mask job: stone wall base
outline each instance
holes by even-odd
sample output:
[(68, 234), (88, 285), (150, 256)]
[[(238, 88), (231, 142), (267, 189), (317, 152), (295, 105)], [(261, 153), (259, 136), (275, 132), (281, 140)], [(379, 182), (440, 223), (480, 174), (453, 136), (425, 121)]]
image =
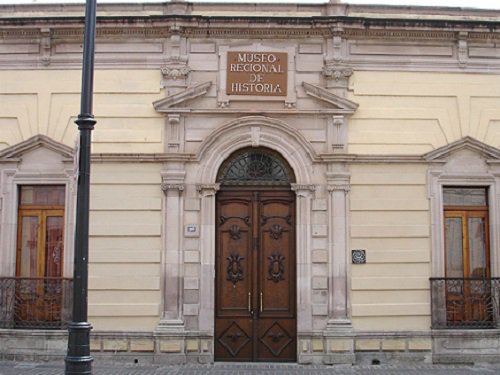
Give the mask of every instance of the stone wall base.
[(455, 330), (451, 331), (445, 330), (436, 330), (432, 332), (433, 344), (433, 354), (432, 358), (434, 363), (465, 364), (482, 363), (500, 363), (500, 330), (495, 329), (489, 330)]
[[(297, 357), (299, 363), (308, 364), (383, 364), (411, 362), (416, 363), (500, 363), (500, 330), (465, 330), (453, 331), (443, 330), (428, 332), (361, 332), (347, 331), (336, 333), (329, 332), (322, 334), (299, 335)], [(213, 338), (209, 335), (196, 332), (154, 332), (148, 333), (126, 332), (92, 332), (90, 345), (92, 357), (103, 362), (176, 364), (181, 363), (213, 363)], [(67, 346), (67, 331), (15, 330), (1, 329), (0, 334), (0, 360), (33, 361), (63, 361), (66, 354)]]

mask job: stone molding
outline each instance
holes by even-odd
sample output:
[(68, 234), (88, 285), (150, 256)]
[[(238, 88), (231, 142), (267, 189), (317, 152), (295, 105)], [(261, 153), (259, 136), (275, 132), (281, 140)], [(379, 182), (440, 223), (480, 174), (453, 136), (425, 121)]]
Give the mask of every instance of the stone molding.
[[(206, 28), (200, 27), (190, 27), (186, 25), (180, 30), (169, 20), (160, 25), (148, 26), (143, 24), (139, 27), (133, 24), (126, 28), (121, 26), (105, 28), (97, 28), (96, 33), (97, 38), (113, 37), (154, 39), (155, 38), (166, 38), (173, 34), (185, 36), (196, 35), (202, 35), (206, 37), (208, 33), (214, 36), (226, 37), (227, 35), (246, 36), (256, 35), (260, 38), (274, 38), (278, 36), (287, 37), (303, 37), (308, 39), (312, 36), (330, 37), (335, 34), (348, 39), (385, 39), (410, 40), (414, 41), (421, 40), (457, 40), (457, 31), (451, 30), (417, 30), (409, 28), (361, 29), (350, 26), (348, 21), (339, 22), (335, 20), (321, 27), (317, 26), (314, 30), (308, 29), (282, 28), (278, 29), (260, 28), (256, 24), (253, 29), (233, 27)], [(20, 30), (16, 29), (0, 29), (0, 39), (31, 39), (44, 37), (45, 29), (34, 27)], [(62, 39), (82, 39), (82, 28), (68, 20), (66, 28), (52, 28), (50, 32), (53, 38)], [(500, 39), (500, 34), (492, 32), (476, 31), (467, 32), (467, 39), (484, 42)], [(458, 32), (464, 31), (462, 26)]]
[(39, 134), (17, 144), (0, 151), (0, 161), (11, 159), (15, 159), (17, 160), (22, 157), (22, 155), (32, 150), (43, 147), (53, 151), (60, 155), (64, 162), (73, 162), (75, 154), (75, 150), (72, 148), (66, 145), (56, 141), (44, 135)]
[(305, 89), (306, 94), (334, 106), (344, 113), (349, 114), (353, 114), (359, 106), (358, 104), (350, 100), (341, 97), (332, 93), (326, 89), (303, 81), (301, 86)]
[[(263, 147), (269, 147), (279, 152), (288, 161), (295, 173), (298, 183), (308, 183), (312, 182), (311, 169), (311, 164), (318, 160), (316, 153), (303, 134), (286, 123), (280, 120), (263, 116), (248, 116), (232, 120), (218, 127), (207, 136), (200, 146), (196, 158), (201, 162), (198, 172), (198, 181), (210, 183), (216, 179), (217, 170), (225, 159), (233, 152), (244, 147), (249, 147), (257, 143)], [(259, 128), (258, 132), (252, 129)]]
[(182, 91), (153, 102), (153, 106), (157, 112), (165, 112), (165, 110), (187, 101), (197, 98), (206, 94), (211, 86), (212, 82), (210, 81), (187, 87), (184, 91)]
[(423, 160), (430, 162), (435, 162), (439, 161), (446, 162), (446, 158), (456, 151), (464, 149), (468, 149), (480, 154), (483, 157), (488, 160), (492, 159), (495, 160), (500, 160), (500, 149), (488, 145), (470, 136), (465, 137), (461, 139), (434, 150), (423, 155)]

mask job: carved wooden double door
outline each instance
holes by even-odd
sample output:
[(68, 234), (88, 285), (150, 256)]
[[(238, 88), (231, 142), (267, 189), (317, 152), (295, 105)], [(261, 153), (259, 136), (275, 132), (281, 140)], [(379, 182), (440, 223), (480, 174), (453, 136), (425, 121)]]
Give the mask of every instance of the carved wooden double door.
[(296, 361), (296, 286), (295, 231), (295, 195), (290, 190), (262, 190), (260, 191), (222, 191), (218, 192), (217, 209), (216, 299), (215, 324), (215, 359), (225, 361)]

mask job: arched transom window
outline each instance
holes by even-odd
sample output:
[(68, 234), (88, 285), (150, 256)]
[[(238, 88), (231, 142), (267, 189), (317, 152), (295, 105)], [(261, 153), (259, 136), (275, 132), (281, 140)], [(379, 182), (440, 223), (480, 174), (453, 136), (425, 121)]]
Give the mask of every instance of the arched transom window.
[(276, 152), (272, 150), (263, 148), (245, 148), (234, 153), (222, 164), (217, 177), (217, 182), (224, 186), (233, 185), (289, 185), (295, 181), (294, 173), (286, 161)]

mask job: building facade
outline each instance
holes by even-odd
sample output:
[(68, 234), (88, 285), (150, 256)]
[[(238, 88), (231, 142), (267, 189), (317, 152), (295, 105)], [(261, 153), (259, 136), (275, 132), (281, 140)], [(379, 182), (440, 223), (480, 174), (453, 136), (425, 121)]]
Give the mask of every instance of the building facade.
[[(500, 12), (467, 9), (370, 6), (340, 4), (208, 4), (174, 1), (154, 4), (104, 4), (98, 6), (94, 108), (96, 120), (92, 148), (89, 275), (89, 320), (92, 325), (91, 348), (94, 358), (164, 362), (275, 361), (337, 364), (401, 359), (440, 362), (499, 361), (500, 236)], [(77, 128), (74, 121), (79, 110), (83, 29), (83, 5), (0, 5), (0, 323), (1, 358), (55, 359), (65, 356), (67, 333), (64, 325), (71, 315), (76, 182)]]

